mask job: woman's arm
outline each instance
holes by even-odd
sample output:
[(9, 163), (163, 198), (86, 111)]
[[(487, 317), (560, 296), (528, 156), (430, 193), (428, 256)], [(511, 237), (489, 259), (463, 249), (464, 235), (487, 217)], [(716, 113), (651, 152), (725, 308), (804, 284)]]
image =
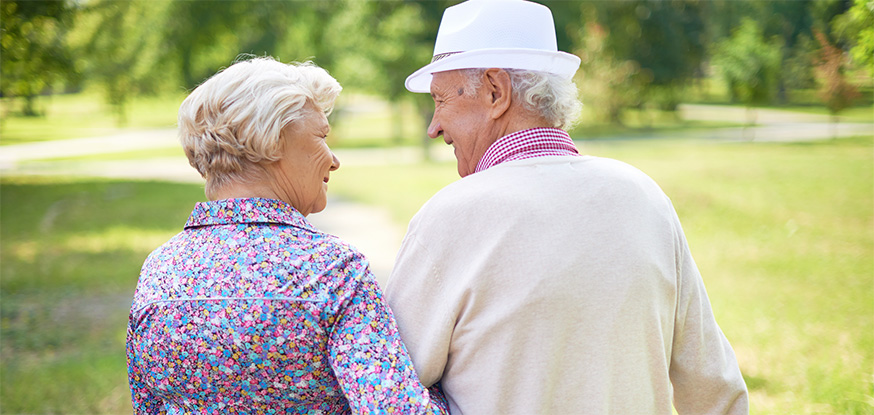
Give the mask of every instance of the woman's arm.
[(448, 405), (442, 395), (429, 393), (421, 384), (405, 347), (401, 341), (393, 315), (383, 299), (381, 291), (369, 269), (365, 268), (359, 284), (348, 295), (335, 323), (329, 339), (330, 358), (333, 369), (354, 413), (367, 413), (386, 412), (391, 407), (400, 414), (448, 414)]
[(140, 339), (136, 336), (132, 327), (133, 318), (127, 328), (126, 349), (128, 372), (134, 413), (138, 415), (149, 415), (166, 414), (165, 408), (160, 399), (153, 394), (146, 384), (145, 379), (145, 375), (138, 363), (137, 359), (136, 346), (142, 344)]

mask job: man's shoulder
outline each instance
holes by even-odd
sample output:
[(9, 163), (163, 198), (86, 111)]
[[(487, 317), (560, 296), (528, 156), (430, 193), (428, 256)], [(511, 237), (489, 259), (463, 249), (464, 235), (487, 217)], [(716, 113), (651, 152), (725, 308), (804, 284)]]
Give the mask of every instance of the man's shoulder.
[(434, 195), (431, 200), (438, 204), (469, 204), (473, 201), (485, 201), (499, 199), (501, 195), (525, 190), (529, 187), (541, 188), (554, 182), (567, 181), (589, 182), (596, 181), (634, 181), (653, 182), (648, 175), (633, 165), (614, 159), (587, 155), (571, 157), (548, 157), (508, 162), (468, 176), (449, 184)]
[(576, 194), (587, 189), (611, 189), (615, 192), (628, 192), (661, 193), (660, 187), (643, 171), (625, 162), (608, 158), (592, 156), (552, 157), (508, 162), (468, 176), (451, 183), (436, 193), (420, 210), (416, 217), (419, 221), (426, 220), (475, 220), (482, 215), (491, 215), (495, 212), (508, 212), (533, 204), (572, 202)]
[(519, 182), (515, 178), (525, 173), (518, 171), (502, 169), (495, 167), (487, 170), (469, 175), (447, 185), (436, 193), (423, 205), (422, 210), (432, 211), (453, 210), (461, 209), (466, 211), (483, 203), (489, 203), (497, 196), (508, 191), (512, 184)]

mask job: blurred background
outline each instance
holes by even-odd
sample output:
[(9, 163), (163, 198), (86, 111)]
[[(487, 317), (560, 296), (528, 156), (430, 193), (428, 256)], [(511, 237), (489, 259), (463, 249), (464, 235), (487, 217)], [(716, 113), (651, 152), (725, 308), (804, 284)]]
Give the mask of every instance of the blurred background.
[[(204, 200), (202, 181), (187, 162), (175, 138), (176, 109), (189, 91), (220, 69), (248, 56), (272, 56), (284, 62), (310, 60), (327, 69), (345, 87), (331, 119), (329, 142), (343, 164), (331, 178), (329, 208), (309, 218), (320, 228), (348, 239), (370, 257), (375, 274), (384, 283), (409, 219), (432, 194), (458, 178), (451, 149), (424, 134), (433, 108), (429, 95), (407, 93), (402, 84), (406, 76), (430, 60), (439, 20), (451, 1), (202, 1), (180, 0), (106, 1), (91, 0), (0, 1), (0, 293), (0, 414), (130, 414), (124, 347), (127, 314), (141, 264), (149, 252), (180, 230), (196, 201)], [(672, 198), (705, 281), (718, 322), (735, 349), (750, 391), (753, 414), (874, 414), (874, 2), (867, 0), (767, 1), (711, 0), (544, 1), (555, 15), (559, 48), (583, 58), (576, 79), (585, 108), (580, 121), (571, 133), (582, 153), (625, 160), (652, 176)]]

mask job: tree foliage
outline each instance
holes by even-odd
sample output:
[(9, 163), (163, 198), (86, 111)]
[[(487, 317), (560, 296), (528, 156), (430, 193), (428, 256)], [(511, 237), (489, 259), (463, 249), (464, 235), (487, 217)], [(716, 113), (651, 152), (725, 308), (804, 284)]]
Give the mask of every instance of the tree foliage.
[(163, 40), (155, 29), (168, 20), (168, 0), (155, 0), (146, 2), (138, 1), (103, 1), (91, 3), (81, 11), (71, 41), (80, 53), (81, 57), (77, 63), (82, 72), (101, 85), (107, 101), (113, 109), (120, 124), (126, 122), (126, 106), (132, 97), (142, 93), (155, 92), (166, 80), (161, 61)]
[(874, 76), (874, 1), (868, 0), (854, 0), (853, 5), (844, 13), (832, 19), (832, 29), (837, 33), (838, 37), (850, 45), (850, 55), (857, 64), (867, 69), (870, 76)]
[[(425, 94), (408, 94), (402, 85), (405, 77), (429, 61), (442, 12), (458, 0), (408, 0), (386, 1), (347, 0), (315, 1), (185, 0), (52, 0), (30, 1), (3, 0), (0, 4), (2, 32), (2, 95), (25, 97), (32, 114), (34, 97), (54, 86), (80, 78), (103, 89), (108, 101), (123, 120), (125, 104), (137, 94), (190, 89), (243, 54), (272, 55), (285, 62), (311, 60), (330, 71), (346, 88), (378, 94), (395, 103), (412, 98), (426, 119), (432, 104)], [(869, 0), (834, 0), (765, 2), (726, 0), (629, 0), (617, 2), (542, 0), (553, 12), (559, 49), (578, 53), (584, 60), (580, 77), (586, 103), (617, 123), (625, 108), (657, 106), (672, 111), (684, 97), (685, 85), (706, 74), (712, 62), (731, 87), (732, 97), (749, 105), (763, 104), (793, 88), (811, 88), (824, 71), (816, 69), (821, 47), (813, 30), (819, 30), (828, 42), (852, 58), (844, 67), (863, 66), (874, 74), (874, 4)]]
[(760, 27), (752, 19), (745, 19), (729, 38), (722, 40), (715, 46), (713, 54), (713, 62), (720, 72), (729, 88), (733, 98), (749, 106), (766, 104), (771, 101), (776, 91), (776, 85), (780, 66), (782, 41), (778, 38), (766, 39)]
[(635, 0), (618, 2), (596, 2), (582, 5), (582, 15), (589, 24), (595, 24), (607, 29), (610, 34), (603, 39), (603, 47), (621, 62), (629, 61), (640, 73), (628, 82), (642, 86), (639, 105), (645, 101), (653, 101), (660, 107), (667, 110), (675, 110), (678, 103), (679, 90), (701, 72), (701, 66), (706, 53), (707, 32), (701, 2), (682, 0), (660, 1)]
[(73, 79), (76, 73), (73, 69), (71, 53), (64, 41), (73, 12), (64, 0), (40, 1), (25, 1), (5, 0), (0, 5), (0, 56), (0, 70), (3, 74), (0, 78), (0, 90), (3, 96), (23, 97), (25, 101), (23, 114), (29, 116), (39, 115), (35, 105), (35, 97), (44, 92), (50, 92), (57, 82)]
[(641, 92), (644, 86), (649, 80), (641, 73), (639, 65), (635, 61), (618, 59), (606, 45), (609, 33), (605, 27), (594, 22), (590, 22), (581, 35), (580, 44), (581, 48), (576, 52), (581, 58), (581, 68), (577, 77), (584, 103), (588, 106), (598, 119), (616, 124), (622, 124), (622, 114), (624, 109), (641, 105)]
[(835, 115), (850, 105), (860, 95), (856, 87), (846, 81), (845, 66), (846, 58), (843, 51), (831, 43), (822, 32), (815, 32), (816, 37), (821, 47), (816, 66), (821, 82), (820, 95), (830, 112)]

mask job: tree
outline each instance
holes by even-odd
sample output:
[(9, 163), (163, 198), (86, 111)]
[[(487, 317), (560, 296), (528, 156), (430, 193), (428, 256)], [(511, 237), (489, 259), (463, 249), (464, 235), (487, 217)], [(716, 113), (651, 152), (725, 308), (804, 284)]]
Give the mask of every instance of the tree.
[[(640, 99), (657, 103), (662, 109), (674, 111), (679, 103), (680, 90), (700, 72), (701, 65), (706, 53), (706, 33), (701, 2), (684, 0), (658, 1), (636, 0), (617, 2), (597, 2), (583, 5), (581, 16), (585, 16), (587, 24), (596, 24), (604, 28), (610, 28), (602, 46), (620, 62), (632, 61), (642, 74), (634, 82), (645, 81)], [(584, 45), (577, 44), (578, 49)]]
[[(237, 0), (219, 2), (213, 1), (195, 1), (171, 0), (168, 5), (167, 18), (157, 24), (156, 31), (161, 38), (163, 51), (157, 59), (176, 70), (182, 87), (192, 89), (223, 66), (228, 66), (241, 51), (237, 30), (251, 11), (246, 5)], [(254, 8), (266, 2), (252, 2)], [(263, 29), (260, 21), (256, 28)], [(272, 29), (272, 25), (268, 22), (268, 27)]]
[(857, 64), (867, 69), (869, 75), (874, 76), (874, 2), (867, 0), (854, 0), (852, 7), (846, 12), (832, 19), (832, 27), (839, 37), (850, 45), (850, 55)]
[[(329, 48), (339, 51), (336, 69), (337, 76), (351, 86), (383, 96), (393, 104), (394, 142), (400, 141), (402, 123), (400, 103), (412, 98), (403, 85), (406, 77), (429, 61), (432, 54), (434, 33), (428, 33), (432, 25), (425, 24), (421, 4), (409, 2), (363, 2), (354, 0), (348, 2), (338, 9), (329, 32), (334, 36), (330, 36)], [(357, 33), (353, 38), (347, 33)], [(436, 32), (436, 23), (432, 26)]]
[(0, 80), (0, 90), (3, 96), (22, 97), (24, 101), (23, 114), (27, 116), (40, 115), (35, 105), (36, 96), (44, 92), (50, 92), (57, 82), (73, 79), (76, 74), (69, 51), (66, 45), (66, 35), (73, 11), (64, 0), (38, 1), (18, 1), (10, 0), (0, 3), (0, 42), (2, 58), (0, 65), (2, 73)]
[(167, 75), (166, 67), (161, 66), (162, 40), (159, 29), (168, 18), (168, 0), (141, 1), (109, 1), (91, 2), (79, 15), (72, 41), (80, 55), (79, 65), (89, 80), (95, 81), (102, 87), (104, 95), (116, 116), (117, 124), (126, 124), (127, 105), (131, 98), (139, 94), (157, 92), (161, 85), (171, 81)]
[[(735, 30), (731, 37), (720, 42), (714, 48), (713, 63), (722, 75), (729, 88), (733, 99), (741, 101), (750, 109), (754, 106), (769, 103), (773, 99), (776, 89), (777, 76), (780, 69), (782, 42), (777, 38), (766, 40), (760, 28), (753, 19), (744, 19), (739, 28)], [(748, 111), (750, 123), (755, 124), (755, 115), (754, 111)]]
[(807, 89), (815, 86), (815, 76), (811, 57), (817, 53), (818, 48), (813, 36), (813, 29), (819, 26), (822, 30), (828, 21), (842, 10), (844, 0), (790, 1), (771, 1), (765, 2), (725, 0), (705, 1), (712, 38), (718, 40), (730, 37), (734, 31), (745, 20), (755, 21), (765, 39), (778, 39), (782, 43), (780, 70), (777, 74), (774, 95), (777, 101), (785, 103), (791, 99), (790, 92), (796, 89)]
[(846, 80), (844, 70), (846, 59), (844, 52), (831, 43), (823, 33), (817, 31), (815, 35), (821, 46), (820, 55), (816, 63), (817, 71), (821, 81), (820, 94), (831, 114), (832, 121), (836, 126), (838, 113), (851, 105), (853, 100), (860, 96), (858, 90)]
[(625, 108), (641, 105), (640, 97), (642, 89), (649, 79), (645, 78), (646, 74), (642, 74), (638, 65), (634, 61), (617, 59), (605, 45), (610, 33), (601, 25), (590, 21), (584, 30), (579, 41), (580, 49), (576, 52), (581, 58), (581, 68), (577, 76), (578, 81), (585, 105), (589, 106), (598, 119), (616, 124), (622, 124), (621, 116)]

